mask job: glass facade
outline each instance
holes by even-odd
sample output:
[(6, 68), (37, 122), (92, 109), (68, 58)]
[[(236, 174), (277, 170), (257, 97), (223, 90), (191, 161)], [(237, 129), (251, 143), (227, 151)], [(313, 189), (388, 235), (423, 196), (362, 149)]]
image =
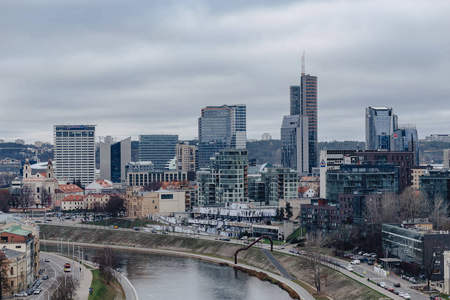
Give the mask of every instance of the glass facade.
[(220, 150), (210, 161), (209, 171), (205, 169), (197, 172), (198, 192), (198, 200), (200, 206), (222, 206), (230, 202), (248, 202), (248, 184), (247, 180), (248, 160), (248, 154), (247, 150)]
[(398, 166), (392, 165), (341, 165), (340, 170), (328, 170), (326, 174), (327, 185), (326, 188), (326, 199), (333, 202), (338, 201), (338, 194), (350, 194), (355, 191), (362, 189), (369, 189), (382, 191), (388, 193), (398, 193)]
[(110, 159), (111, 169), (111, 181), (113, 182), (120, 183), (122, 178), (121, 177), (122, 172), (121, 153), (121, 143), (119, 142), (112, 145), (111, 146), (111, 155)]
[(139, 161), (152, 161), (155, 170), (164, 170), (167, 162), (172, 159), (176, 156), (176, 146), (178, 142), (178, 135), (139, 135)]
[(312, 168), (318, 167), (318, 160), (319, 156), (318, 145), (318, 115), (317, 80), (317, 76), (313, 76), (306, 74), (302, 74), (300, 82), (300, 86), (290, 86), (290, 115), (300, 115), (308, 117), (308, 161), (309, 168), (308, 172), (312, 174)]
[(366, 150), (374, 150), (385, 149), (390, 151), (394, 151), (394, 131), (397, 130), (397, 116), (393, 114), (393, 109), (386, 107), (367, 107), (366, 110)]
[(198, 120), (198, 127), (199, 137), (198, 152), (197, 169), (205, 167), (209, 164), (209, 160), (217, 151), (224, 149), (246, 149), (246, 105), (239, 104), (235, 105), (209, 106), (202, 109), (201, 116)]
[(300, 115), (291, 115), (289, 116), (284, 116), (281, 131), (281, 142), (282, 166), (295, 170), (299, 173), (309, 173), (308, 132), (308, 118)]

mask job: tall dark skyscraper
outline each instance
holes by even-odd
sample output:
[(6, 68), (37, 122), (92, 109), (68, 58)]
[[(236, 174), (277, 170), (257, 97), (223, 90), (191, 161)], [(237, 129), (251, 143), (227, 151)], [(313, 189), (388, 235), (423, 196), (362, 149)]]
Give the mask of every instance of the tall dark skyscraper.
[(308, 132), (309, 172), (311, 173), (313, 167), (318, 167), (318, 112), (317, 83), (317, 76), (313, 76), (305, 73), (304, 68), (304, 56), (302, 59), (302, 71), (299, 86), (290, 86), (290, 115), (299, 115), (308, 117)]
[(116, 142), (113, 140), (106, 139), (99, 143), (100, 149), (100, 175), (101, 179), (106, 179), (111, 181), (117, 183), (125, 182), (126, 178), (126, 174), (125, 169), (127, 163), (131, 162), (131, 137), (129, 137), (121, 141)]

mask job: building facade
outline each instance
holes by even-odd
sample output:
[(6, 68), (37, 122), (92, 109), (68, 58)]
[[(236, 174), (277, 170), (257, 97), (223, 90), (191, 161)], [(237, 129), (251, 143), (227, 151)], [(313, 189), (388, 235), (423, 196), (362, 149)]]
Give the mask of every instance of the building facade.
[(195, 171), (196, 159), (196, 147), (195, 145), (191, 145), (184, 143), (179, 143), (176, 147), (176, 159), (177, 157), (176, 166), (177, 170), (184, 171)]
[(382, 191), (386, 193), (398, 193), (398, 166), (392, 165), (342, 165), (339, 170), (329, 170), (327, 173), (327, 179), (326, 200), (337, 203), (339, 194), (349, 194), (361, 189)]
[(176, 153), (176, 146), (178, 142), (178, 135), (139, 135), (139, 161), (152, 161), (155, 170), (164, 170), (167, 162), (175, 157)]
[(298, 173), (289, 168), (284, 168), (268, 167), (263, 169), (261, 173), (257, 175), (248, 176), (248, 191), (249, 199), (266, 206), (278, 206), (280, 200), (289, 200), (298, 198)]
[(198, 151), (199, 151), (197, 169), (205, 167), (209, 164), (209, 158), (213, 156), (218, 151), (225, 149), (246, 149), (246, 105), (242, 104), (238, 104), (236, 105), (208, 106), (201, 110), (201, 116), (198, 120), (198, 132), (199, 136)]
[(68, 181), (79, 180), (82, 185), (87, 185), (95, 179), (95, 125), (54, 125), (54, 150), (55, 172), (55, 178)]
[(186, 181), (188, 176), (187, 175), (187, 171), (180, 171), (174, 170), (176, 171), (162, 171), (140, 172), (131, 172), (127, 173), (127, 186), (144, 186), (148, 185), (153, 182), (167, 182)]
[(198, 194), (198, 204), (201, 206), (223, 206), (228, 203), (237, 202), (248, 202), (248, 184), (247, 180), (248, 170), (248, 154), (247, 150), (236, 150), (222, 150), (215, 154), (210, 161), (210, 167), (197, 172)]
[(281, 148), (282, 160), (281, 162), (283, 167), (294, 169), (300, 174), (309, 173), (310, 169), (308, 133), (308, 117), (297, 115), (292, 115), (288, 116), (284, 116), (281, 131)]
[(397, 116), (393, 112), (393, 108), (383, 107), (366, 107), (365, 124), (365, 144), (366, 150), (378, 150), (382, 149), (390, 151), (394, 151), (394, 133), (397, 129)]
[(115, 183), (121, 183), (125, 181), (126, 175), (126, 165), (131, 162), (131, 137), (118, 142), (109, 143), (105, 141), (99, 143), (100, 149), (100, 178), (103, 179), (109, 180)]
[(308, 117), (308, 143), (309, 173), (312, 173), (312, 169), (318, 166), (319, 151), (318, 150), (318, 103), (317, 76), (313, 76), (308, 74), (302, 73), (300, 80), (300, 86), (290, 86), (290, 115), (299, 115)]

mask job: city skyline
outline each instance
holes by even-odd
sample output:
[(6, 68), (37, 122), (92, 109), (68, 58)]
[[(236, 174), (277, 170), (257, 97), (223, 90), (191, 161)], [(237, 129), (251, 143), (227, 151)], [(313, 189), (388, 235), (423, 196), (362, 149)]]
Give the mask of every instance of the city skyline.
[(300, 60), (302, 52), (306, 50), (306, 73), (320, 77), (318, 98), (319, 124), (318, 140), (364, 140), (364, 111), (367, 106), (387, 106), (402, 112), (402, 123), (417, 125), (419, 138), (438, 133), (446, 133), (448, 109), (445, 104), (450, 93), (446, 80), (446, 71), (450, 61), (445, 30), (450, 24), (446, 17), (450, 4), (443, 1), (397, 1), (393, 3), (389, 1), (286, 1), (275, 3), (262, 1), (215, 3), (199, 1), (151, 3), (140, 1), (129, 3), (117, 1), (99, 1), (94, 3), (79, 1), (5, 1), (0, 4), (0, 33), (7, 42), (0, 47), (0, 92), (2, 139), (9, 141), (22, 138), (28, 143), (36, 141), (52, 142), (53, 124), (97, 124), (97, 136), (111, 135), (120, 139), (149, 134), (178, 134), (181, 140), (197, 138), (198, 111), (203, 107), (228, 103), (242, 103), (247, 105), (247, 138), (258, 140), (265, 131), (278, 140), (282, 117), (289, 111), (289, 86), (298, 85), (301, 73)]

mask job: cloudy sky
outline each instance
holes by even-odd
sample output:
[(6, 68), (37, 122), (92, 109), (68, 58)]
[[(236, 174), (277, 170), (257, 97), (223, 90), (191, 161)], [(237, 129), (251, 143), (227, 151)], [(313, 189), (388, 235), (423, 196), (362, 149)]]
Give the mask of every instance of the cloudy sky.
[(111, 135), (120, 138), (131, 136), (134, 140), (141, 134), (178, 134), (182, 140), (197, 137), (197, 122), (202, 106), (243, 103), (247, 105), (248, 138), (261, 138), (261, 133), (268, 132), (279, 139), (282, 117), (289, 113), (289, 86), (299, 83), (301, 52), (306, 51), (306, 72), (319, 77), (319, 140), (364, 140), (364, 114), (366, 106), (391, 106), (399, 117), (399, 123), (417, 124), (420, 138), (433, 133), (450, 133), (450, 37), (450, 1), (379, 0), (373, 1), (265, 1), (219, 0), (215, 1), (85, 0), (1, 0), (0, 6), (0, 138), (11, 140), (21, 138), (30, 143), (39, 140), (52, 142), (53, 124), (96, 124), (98, 136)]

